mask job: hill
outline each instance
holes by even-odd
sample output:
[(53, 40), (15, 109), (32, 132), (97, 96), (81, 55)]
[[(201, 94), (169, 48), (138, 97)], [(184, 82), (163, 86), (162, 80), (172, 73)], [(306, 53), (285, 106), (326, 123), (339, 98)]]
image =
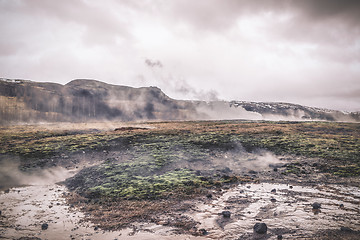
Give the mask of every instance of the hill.
[(74, 80), (64, 85), (53, 83), (36, 82), (27, 80), (7, 79), (2, 78), (0, 82), (0, 124), (20, 122), (37, 122), (41, 121), (50, 122), (70, 121), (77, 122), (113, 120), (125, 121), (148, 120), (165, 120), (232, 119), (267, 120), (316, 120), (339, 121), (360, 121), (359, 113), (352, 113), (309, 107), (287, 103), (272, 103), (237, 101), (214, 101), (210, 102), (200, 101), (187, 101), (171, 99), (157, 87), (147, 87), (135, 88), (108, 84), (100, 81), (84, 79)]

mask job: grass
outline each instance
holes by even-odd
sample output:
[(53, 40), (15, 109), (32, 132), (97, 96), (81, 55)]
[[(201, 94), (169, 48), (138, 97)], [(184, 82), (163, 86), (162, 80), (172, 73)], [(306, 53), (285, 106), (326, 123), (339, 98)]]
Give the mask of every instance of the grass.
[[(184, 167), (176, 167), (182, 162), (186, 162), (190, 165), (206, 162), (217, 154), (223, 154), (242, 145), (246, 150), (251, 151), (261, 148), (269, 150), (279, 155), (286, 154), (322, 159), (327, 164), (321, 164), (317, 167), (324, 172), (328, 172), (336, 176), (360, 176), (360, 123), (304, 122), (255, 122), (233, 121), (191, 121), (189, 122), (163, 122), (147, 123), (151, 128), (147, 129), (135, 128), (125, 128), (121, 131), (65, 130), (45, 130), (40, 127), (33, 128), (17, 126), (0, 129), (0, 154), (20, 156), (23, 164), (33, 167), (42, 163), (47, 159), (64, 154), (70, 155), (80, 151), (91, 152), (118, 151), (127, 156), (126, 161), (120, 162), (114, 159), (108, 159), (98, 166), (87, 169), (74, 177), (69, 184), (82, 194), (95, 199), (100, 198), (119, 199), (157, 199), (167, 197), (172, 194), (179, 196), (186, 196), (211, 186), (237, 181), (241, 176), (215, 173), (211, 174), (197, 171)], [(287, 167), (287, 173), (298, 174), (301, 170), (297, 165)]]

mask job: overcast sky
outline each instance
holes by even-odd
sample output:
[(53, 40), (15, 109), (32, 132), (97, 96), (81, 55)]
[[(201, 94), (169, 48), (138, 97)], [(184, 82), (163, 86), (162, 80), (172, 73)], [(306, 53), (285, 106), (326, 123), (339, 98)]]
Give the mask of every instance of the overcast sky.
[(122, 0), (114, 1), (74, 0), (0, 0), (0, 77), (55, 82), (64, 84), (78, 78), (95, 79), (114, 84), (134, 86), (159, 86), (168, 96), (179, 99), (274, 101), (280, 101), (341, 110), (360, 111), (360, 1), (356, 0), (208, 0)]

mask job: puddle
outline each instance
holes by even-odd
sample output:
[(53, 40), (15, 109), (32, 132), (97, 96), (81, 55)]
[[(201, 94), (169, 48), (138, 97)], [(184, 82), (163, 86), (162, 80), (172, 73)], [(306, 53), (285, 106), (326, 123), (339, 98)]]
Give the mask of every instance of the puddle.
[[(200, 222), (199, 228), (205, 228), (209, 234), (206, 237), (214, 239), (235, 239), (251, 235), (253, 231), (253, 227), (256, 222), (263, 222), (267, 224), (269, 231), (269, 236), (276, 237), (277, 233), (291, 239), (311, 236), (317, 231), (323, 229), (340, 229), (340, 227), (348, 227), (354, 230), (360, 230), (360, 189), (355, 187), (348, 187), (333, 185), (321, 185), (314, 187), (291, 186), (284, 184), (276, 184), (265, 183), (261, 184), (253, 184), (241, 185), (224, 193), (221, 197), (208, 203), (199, 203), (193, 210), (185, 213), (196, 221)], [(221, 211), (231, 211), (231, 218), (222, 218)], [(321, 204), (320, 211), (314, 211), (312, 205), (315, 201)], [(343, 207), (339, 206), (343, 203)]]

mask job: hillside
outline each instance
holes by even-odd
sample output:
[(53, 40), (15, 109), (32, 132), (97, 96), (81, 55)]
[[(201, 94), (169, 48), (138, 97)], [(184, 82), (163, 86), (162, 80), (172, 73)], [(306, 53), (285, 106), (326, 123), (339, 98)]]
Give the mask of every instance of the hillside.
[(150, 87), (134, 88), (125, 86), (113, 85), (94, 80), (80, 79), (74, 80), (64, 85), (53, 83), (47, 83), (13, 79), (0, 79), (0, 124), (20, 122), (54, 122), (63, 121), (84, 122), (98, 120), (115, 120), (124, 121), (147, 120), (163, 120), (226, 119), (273, 120), (316, 120), (339, 121), (360, 121), (359, 113), (348, 113), (332, 110), (322, 109), (287, 103), (272, 103), (237, 101), (216, 101), (210, 102), (173, 100), (156, 87)]

